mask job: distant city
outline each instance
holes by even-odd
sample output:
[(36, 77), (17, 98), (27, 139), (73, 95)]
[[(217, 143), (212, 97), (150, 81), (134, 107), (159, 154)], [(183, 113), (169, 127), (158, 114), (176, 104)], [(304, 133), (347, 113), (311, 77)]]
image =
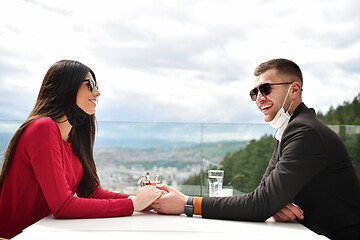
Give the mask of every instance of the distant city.
[[(126, 147), (96, 148), (94, 154), (98, 172), (102, 185), (105, 189), (132, 194), (136, 193), (137, 189), (137, 184), (139, 177), (148, 173), (158, 173), (163, 175), (163, 182), (178, 189), (179, 189), (186, 180), (191, 176), (199, 173), (210, 166), (217, 167), (219, 163), (228, 152), (234, 152), (247, 145), (248, 141), (230, 141), (228, 142), (209, 143), (203, 145), (195, 144), (184, 146), (180, 144), (174, 146), (173, 142), (170, 147), (163, 144), (163, 148), (134, 149)], [(197, 192), (199, 189), (195, 189)]]
[[(140, 177), (147, 173), (158, 173), (163, 175), (163, 182), (183, 191), (188, 194), (199, 194), (202, 186), (185, 186), (182, 184), (194, 175), (211, 167), (216, 169), (227, 153), (232, 153), (246, 146), (252, 139), (256, 139), (267, 133), (272, 134), (273, 130), (269, 125), (253, 124), (214, 124), (192, 123), (134, 123), (112, 122), (98, 122), (98, 130), (95, 141), (94, 156), (102, 187), (109, 190), (131, 194), (135, 194), (138, 188), (137, 182)], [(0, 121), (0, 164), (2, 164), (5, 151), (14, 132), (20, 126), (21, 121)]]

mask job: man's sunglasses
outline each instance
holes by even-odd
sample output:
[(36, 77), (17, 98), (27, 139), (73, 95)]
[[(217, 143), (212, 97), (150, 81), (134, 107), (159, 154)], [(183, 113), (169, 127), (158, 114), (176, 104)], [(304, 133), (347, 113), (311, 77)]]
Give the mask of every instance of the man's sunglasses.
[(260, 91), (263, 96), (269, 95), (271, 92), (271, 85), (278, 85), (291, 84), (294, 82), (287, 82), (283, 83), (265, 83), (261, 85), (257, 88), (252, 89), (250, 92), (250, 96), (253, 101), (256, 101), (259, 91)]
[(90, 91), (93, 92), (94, 87), (96, 87), (98, 91), (99, 89), (97, 82), (96, 81), (94, 85), (94, 81), (93, 81), (89, 79), (85, 79), (84, 81), (83, 79), (83, 82), (87, 81), (89, 83), (87, 84)]

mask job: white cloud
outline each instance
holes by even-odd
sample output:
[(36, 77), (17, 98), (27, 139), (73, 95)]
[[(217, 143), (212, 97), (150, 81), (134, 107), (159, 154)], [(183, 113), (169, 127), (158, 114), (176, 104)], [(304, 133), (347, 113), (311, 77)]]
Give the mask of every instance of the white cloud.
[(261, 62), (274, 58), (282, 57), (291, 59), (299, 64), (304, 73), (304, 90), (303, 99), (308, 106), (324, 112), (331, 107), (353, 99), (359, 93), (360, 85), (359, 57), (360, 43), (360, 18), (356, 11), (360, 6), (356, 0), (336, 1), (327, 0), (290, 2), (283, 0), (261, 1), (246, 1), (228, 0), (224, 1), (206, 0), (193, 1), (187, 0), (164, 1), (146, 0), (123, 1), (107, 0), (103, 1), (7, 0), (0, 3), (0, 82), (4, 91), (0, 98), (0, 119), (23, 119), (29, 114), (46, 71), (56, 61), (62, 59), (72, 59), (80, 61), (92, 68), (96, 73), (102, 94), (97, 112), (98, 120), (200, 122), (262, 122), (261, 115), (247, 95), (252, 86), (252, 71)]

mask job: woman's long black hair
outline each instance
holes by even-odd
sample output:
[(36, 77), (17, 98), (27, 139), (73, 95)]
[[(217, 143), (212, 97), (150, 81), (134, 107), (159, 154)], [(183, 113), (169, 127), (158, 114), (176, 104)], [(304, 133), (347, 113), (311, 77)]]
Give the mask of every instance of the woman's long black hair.
[[(77, 61), (67, 60), (62, 60), (53, 64), (47, 72), (43, 80), (35, 106), (27, 119), (19, 128), (15, 133), (9, 144), (4, 157), (4, 161), (0, 177), (0, 187), (1, 187), (10, 165), (16, 144), (25, 128), (34, 120), (43, 117), (49, 117), (55, 120), (65, 116), (76, 119), (76, 101), (77, 93), (85, 77), (89, 72), (96, 82), (95, 73), (87, 66)], [(78, 126), (74, 125), (69, 135), (73, 150), (81, 162), (83, 170), (83, 174), (78, 191), (78, 196), (87, 197), (92, 193), (96, 186), (100, 186), (100, 182), (97, 173), (93, 155), (93, 149), (95, 137), (95, 116), (91, 115), (86, 118), (84, 123)]]

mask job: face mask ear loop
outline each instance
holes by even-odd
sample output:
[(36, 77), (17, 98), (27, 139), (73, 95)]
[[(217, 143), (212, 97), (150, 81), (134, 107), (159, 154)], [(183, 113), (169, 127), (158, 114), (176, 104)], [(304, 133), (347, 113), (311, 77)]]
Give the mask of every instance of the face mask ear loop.
[(285, 112), (288, 113), (293, 103), (293, 101), (291, 101), (291, 103), (287, 111)]
[[(281, 108), (283, 108), (289, 93), (291, 88), (291, 84), (287, 92), (286, 96), (284, 100)], [(289, 109), (291, 106), (290, 104), (290, 106)], [(291, 104), (292, 104), (292, 103), (291, 102)]]

